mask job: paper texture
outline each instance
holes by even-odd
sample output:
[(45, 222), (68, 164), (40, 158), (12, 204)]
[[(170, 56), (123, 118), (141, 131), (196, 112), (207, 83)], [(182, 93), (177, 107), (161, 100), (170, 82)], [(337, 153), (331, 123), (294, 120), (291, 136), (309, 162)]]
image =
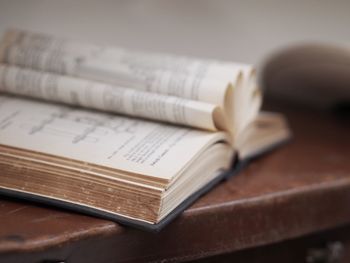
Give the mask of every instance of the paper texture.
[(226, 114), (226, 122), (237, 134), (257, 115), (261, 102), (261, 96), (255, 83), (253, 70), (251, 66), (243, 64), (206, 60), (163, 54), (152, 54), (115, 47), (104, 47), (62, 39), (46, 35), (13, 29), (7, 32), (3, 40), (0, 52), (0, 61), (4, 63), (78, 77), (106, 82), (125, 87), (156, 93), (164, 94), (192, 100), (207, 102), (221, 107)]
[(212, 104), (196, 101), (192, 101), (178, 97), (162, 95), (154, 93), (140, 91), (87, 80), (60, 75), (40, 72), (11, 66), (0, 65), (0, 91), (18, 95), (33, 97), (51, 101), (67, 103), (76, 106), (80, 106), (133, 116), (180, 124), (214, 131), (225, 128), (220, 123), (216, 123), (215, 119), (224, 119), (223, 113), (218, 106)]
[(65, 106), (0, 95), (0, 144), (71, 159), (112, 168), (117, 170), (170, 180), (178, 174), (189, 162), (213, 143), (220, 139), (227, 140), (227, 133), (213, 133), (186, 128), (101, 113), (80, 110)]

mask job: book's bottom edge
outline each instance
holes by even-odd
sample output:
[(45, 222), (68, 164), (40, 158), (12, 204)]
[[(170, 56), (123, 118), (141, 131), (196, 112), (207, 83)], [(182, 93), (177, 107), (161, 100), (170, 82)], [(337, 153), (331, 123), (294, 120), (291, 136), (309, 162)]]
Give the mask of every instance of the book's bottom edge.
[(100, 218), (111, 220), (126, 226), (131, 226), (143, 230), (154, 232), (158, 232), (163, 228), (202, 195), (209, 191), (209, 190), (226, 177), (232, 174), (232, 171), (227, 171), (220, 174), (207, 184), (196, 192), (191, 195), (179, 205), (169, 214), (159, 222), (154, 224), (139, 220), (130, 218), (100, 210), (92, 207), (84, 206), (80, 204), (76, 204), (66, 201), (62, 200), (52, 199), (42, 196), (40, 196), (30, 193), (13, 190), (12, 189), (0, 188), (0, 194), (11, 198), (17, 200), (22, 200), (39, 203), (46, 205), (50, 205), (61, 208), (71, 211), (93, 216)]
[(181, 203), (170, 213), (158, 223), (152, 224), (147, 222), (118, 215), (99, 210), (94, 208), (76, 204), (61, 200), (53, 199), (24, 192), (2, 188), (0, 188), (0, 194), (12, 198), (19, 200), (33, 201), (41, 204), (50, 205), (76, 212), (114, 221), (126, 226), (131, 226), (141, 230), (153, 232), (158, 232), (171, 222), (175, 218), (199, 198), (220, 182), (239, 173), (252, 159), (255, 159), (262, 154), (273, 150), (279, 146), (289, 141), (290, 139), (276, 143), (265, 149), (246, 159), (242, 160), (235, 159), (230, 170), (224, 171), (200, 189), (191, 195)]

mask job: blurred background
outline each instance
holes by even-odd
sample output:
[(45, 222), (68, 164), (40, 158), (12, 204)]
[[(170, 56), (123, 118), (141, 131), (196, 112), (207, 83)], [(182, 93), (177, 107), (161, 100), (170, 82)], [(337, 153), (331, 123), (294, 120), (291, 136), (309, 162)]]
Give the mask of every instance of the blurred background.
[[(0, 0), (0, 35), (9, 27), (14, 27), (57, 35), (62, 37), (99, 44), (118, 45), (124, 47), (149, 51), (161, 52), (253, 64), (257, 65), (260, 78), (260, 86), (264, 88), (266, 97), (274, 97), (327, 109), (340, 101), (350, 101), (350, 54), (349, 50), (350, 36), (350, 1), (302, 0), (291, 1), (281, 0), (266, 0), (262, 1), (252, 0), (175, 0), (121, 0), (117, 1), (65, 0), (56, 1), (36, 0), (21, 1), (17, 0)], [(334, 47), (313, 46), (294, 50), (275, 57), (269, 56), (283, 48), (294, 47), (303, 43), (330, 44)]]
[(265, 55), (278, 48), (298, 42), (315, 41), (343, 43), (350, 43), (350, 1), (302, 0), (293, 1), (273, 0), (258, 1), (254, 0), (237, 1), (223, 0), (179, 0), (175, 1), (153, 0), (126, 0), (120, 1), (62, 0), (58, 1), (32, 0), (23, 1), (15, 0), (0, 0), (0, 34), (8, 27), (16, 27), (50, 33), (65, 37), (93, 42), (110, 44), (146, 50), (166, 52), (250, 63), (259, 63)]

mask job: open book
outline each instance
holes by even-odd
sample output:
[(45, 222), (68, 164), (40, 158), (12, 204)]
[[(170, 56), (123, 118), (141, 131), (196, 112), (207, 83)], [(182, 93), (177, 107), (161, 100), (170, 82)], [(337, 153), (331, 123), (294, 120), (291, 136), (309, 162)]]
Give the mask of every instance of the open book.
[(283, 116), (275, 113), (259, 113), (262, 95), (256, 84), (254, 69), (248, 65), (197, 59), (161, 54), (151, 54), (114, 47), (104, 47), (62, 39), (47, 35), (12, 29), (3, 36), (0, 47), (0, 188), (2, 193), (56, 204), (150, 229), (156, 229), (165, 224), (187, 205), (221, 179), (232, 169), (233, 160), (243, 161), (257, 155), (286, 140), (290, 134)]

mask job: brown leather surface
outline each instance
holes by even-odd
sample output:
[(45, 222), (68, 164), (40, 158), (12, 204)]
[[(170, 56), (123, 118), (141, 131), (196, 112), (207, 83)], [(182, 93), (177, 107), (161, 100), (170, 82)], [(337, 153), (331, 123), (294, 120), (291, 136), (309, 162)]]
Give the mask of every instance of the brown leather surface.
[(280, 107), (273, 108), (287, 113), (295, 137), (292, 142), (250, 164), (240, 175), (222, 183), (200, 199), (172, 223), (159, 233), (148, 233), (124, 227), (112, 222), (28, 203), (11, 201), (3, 198), (0, 202), (0, 262), (39, 262), (45, 260), (64, 260), (68, 262), (97, 262), (160, 261), (166, 259), (170, 261), (181, 261), (201, 258), (274, 243), (345, 225), (350, 224), (350, 129), (349, 122), (339, 120), (323, 112), (313, 112), (301, 109), (284, 109)]

